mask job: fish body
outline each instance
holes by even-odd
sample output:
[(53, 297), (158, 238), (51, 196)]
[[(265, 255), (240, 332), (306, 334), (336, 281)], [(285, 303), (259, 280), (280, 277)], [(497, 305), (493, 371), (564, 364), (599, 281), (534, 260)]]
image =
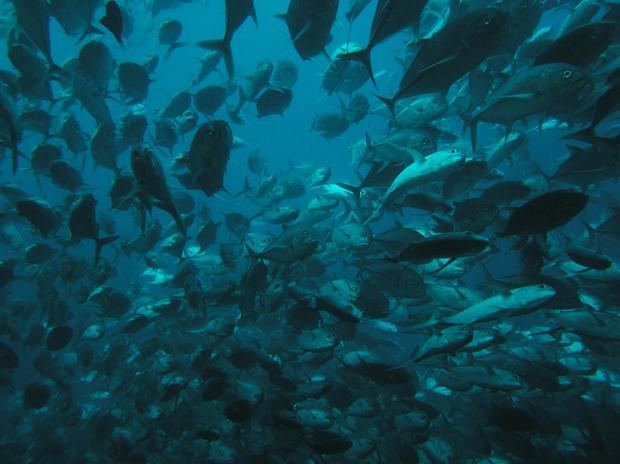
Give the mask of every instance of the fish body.
[(304, 60), (309, 59), (323, 52), (324, 48), (331, 39), (330, 31), (335, 20), (338, 7), (338, 0), (291, 0), (287, 12), (279, 17), (286, 22), (294, 46), (300, 56)]
[(427, 263), (434, 259), (441, 258), (449, 258), (471, 256), (481, 252), (488, 246), (489, 241), (484, 237), (466, 232), (447, 232), (449, 233), (437, 234), (422, 238), (406, 247), (397, 257), (393, 258), (394, 261), (407, 261), (420, 264)]
[(471, 123), (472, 146), (475, 151), (477, 143), (477, 124), (481, 121), (497, 123), (505, 126), (508, 133), (514, 122), (535, 115), (562, 115), (576, 110), (590, 96), (594, 89), (593, 79), (587, 71), (572, 65), (559, 63), (550, 63), (524, 69), (511, 77), (492, 94), (488, 100), (473, 116)]
[(89, 239), (93, 240), (96, 244), (95, 255), (95, 264), (98, 263), (100, 254), (102, 247), (118, 239), (118, 235), (101, 238), (99, 236), (99, 224), (97, 223), (95, 210), (97, 202), (93, 195), (89, 194), (84, 194), (75, 201), (71, 208), (69, 216), (69, 226), (72, 240)]
[(144, 195), (156, 200), (155, 205), (161, 209), (168, 212), (173, 218), (177, 226), (182, 233), (186, 233), (185, 225), (175, 205), (164, 174), (162, 165), (150, 149), (143, 147), (134, 147), (131, 153), (131, 166), (137, 185), (141, 192), (143, 201), (145, 201)]
[(449, 149), (439, 151), (424, 158), (419, 158), (402, 171), (394, 180), (389, 187), (382, 199), (382, 205), (388, 205), (395, 200), (398, 196), (407, 191), (441, 179), (460, 168), (465, 161), (465, 157), (464, 153), (457, 149)]
[(530, 286), (521, 287), (511, 290), (507, 293), (497, 295), (482, 301), (454, 315), (442, 320), (442, 322), (449, 324), (464, 325), (471, 325), (477, 323), (490, 321), (528, 313), (537, 309), (553, 298), (557, 292), (550, 286), (545, 284), (539, 284)]
[(572, 219), (584, 209), (589, 199), (588, 195), (572, 190), (554, 190), (542, 194), (534, 198), (512, 211), (505, 228), (498, 236), (503, 237), (513, 235), (528, 235), (543, 234), (563, 225)]
[(185, 158), (185, 162), (192, 177), (192, 182), (198, 186), (207, 196), (212, 196), (223, 188), (223, 181), (232, 146), (232, 132), (227, 122), (216, 120), (202, 125), (196, 132), (192, 141), (190, 149)]

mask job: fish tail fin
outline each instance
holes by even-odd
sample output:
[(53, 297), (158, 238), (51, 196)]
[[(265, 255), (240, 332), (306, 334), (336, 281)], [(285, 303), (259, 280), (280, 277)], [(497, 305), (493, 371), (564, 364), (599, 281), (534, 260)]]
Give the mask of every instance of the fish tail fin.
[(394, 97), (391, 98), (378, 95), (375, 96), (382, 101), (388, 108), (393, 118), (395, 118), (395, 105), (396, 101)]
[(344, 53), (337, 56), (343, 59), (352, 61), (356, 61), (360, 63), (364, 66), (368, 73), (370, 79), (375, 87), (377, 87), (372, 66), (369, 47), (364, 49), (356, 51)]
[(361, 187), (355, 186), (349, 184), (343, 183), (336, 183), (336, 185), (352, 193), (356, 199), (356, 203), (358, 203), (359, 205), (361, 193)]
[(170, 57), (173, 51), (184, 46), (188, 45), (187, 43), (183, 42), (176, 42), (176, 43), (169, 45), (164, 58), (166, 60)]
[(158, 208), (169, 213), (172, 217), (176, 225), (179, 230), (183, 235), (187, 235), (187, 231), (182, 219), (175, 206), (171, 203), (165, 203), (160, 201), (156, 201), (152, 205)]
[(110, 236), (96, 239), (95, 260), (95, 265), (97, 265), (98, 264), (101, 251), (104, 246), (113, 242), (119, 238), (121, 236), (117, 235), (112, 235), (114, 236)]

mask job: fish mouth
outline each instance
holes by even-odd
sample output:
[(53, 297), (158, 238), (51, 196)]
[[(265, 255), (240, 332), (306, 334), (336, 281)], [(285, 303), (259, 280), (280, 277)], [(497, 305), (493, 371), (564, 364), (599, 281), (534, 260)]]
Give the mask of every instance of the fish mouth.
[(575, 94), (577, 97), (578, 101), (582, 101), (591, 95), (592, 91), (594, 90), (594, 86), (592, 82), (588, 77), (584, 76), (575, 82)]
[(366, 248), (370, 246), (371, 242), (371, 240), (366, 239), (362, 239), (357, 241), (356, 246), (358, 248)]

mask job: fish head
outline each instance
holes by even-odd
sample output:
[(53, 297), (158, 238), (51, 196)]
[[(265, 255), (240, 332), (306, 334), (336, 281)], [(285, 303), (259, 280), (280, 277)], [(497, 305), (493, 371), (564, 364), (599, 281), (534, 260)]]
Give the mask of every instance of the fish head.
[(509, 16), (508, 13), (498, 8), (484, 8), (470, 14), (469, 20), (464, 23), (460, 32), (460, 38), (463, 45), (472, 50), (487, 49), (489, 46), (489, 42), (501, 33), (503, 25)]
[(256, 69), (255, 73), (257, 74), (270, 76), (272, 72), (274, 67), (272, 63), (269, 59), (265, 58), (259, 61), (256, 67)]
[(131, 167), (133, 172), (136, 177), (140, 177), (140, 173), (147, 171), (151, 169), (153, 164), (152, 156), (153, 156), (151, 151), (149, 148), (142, 146), (135, 146), (131, 151), (130, 160), (131, 158)]
[(521, 300), (520, 305), (527, 306), (538, 306), (543, 304), (548, 301), (556, 295), (556, 292), (554, 288), (547, 284), (542, 283), (535, 285), (520, 288), (518, 292), (518, 299)]
[(473, 328), (468, 325), (459, 325), (450, 327), (449, 327), (443, 331), (442, 335), (449, 339), (454, 340), (465, 340), (473, 338)]
[(583, 101), (591, 95), (595, 87), (593, 78), (587, 71), (572, 65), (567, 64), (558, 67), (548, 74), (545, 85), (546, 89), (553, 101), (560, 102), (568, 101), (570, 102), (579, 103)]
[(299, 229), (292, 239), (292, 246), (295, 251), (295, 255), (302, 259), (313, 254), (318, 247), (319, 243), (319, 235), (317, 230), (309, 225)]
[(191, 144), (197, 143), (205, 150), (212, 152), (215, 150), (224, 149), (230, 150), (232, 146), (233, 137), (231, 129), (227, 122), (222, 120), (213, 120), (202, 125), (196, 134), (194, 142)]
[[(466, 154), (461, 148), (457, 147), (453, 147), (451, 148), (439, 151), (432, 155), (433, 160), (437, 160), (437, 163), (443, 166), (448, 166), (461, 165), (465, 162)], [(428, 160), (430, 158), (425, 158)]]

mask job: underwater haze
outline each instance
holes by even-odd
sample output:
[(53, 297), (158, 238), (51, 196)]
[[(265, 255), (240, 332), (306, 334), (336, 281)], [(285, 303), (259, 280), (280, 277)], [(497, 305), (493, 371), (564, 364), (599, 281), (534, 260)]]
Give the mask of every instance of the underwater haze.
[(620, 1), (605, 0), (0, 0), (0, 415), (0, 463), (414, 464), (620, 463), (620, 129)]

